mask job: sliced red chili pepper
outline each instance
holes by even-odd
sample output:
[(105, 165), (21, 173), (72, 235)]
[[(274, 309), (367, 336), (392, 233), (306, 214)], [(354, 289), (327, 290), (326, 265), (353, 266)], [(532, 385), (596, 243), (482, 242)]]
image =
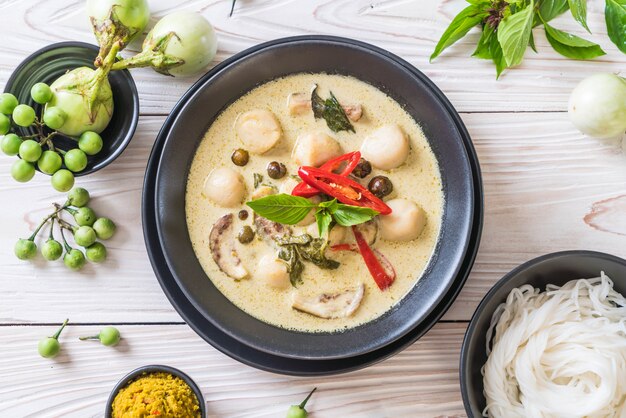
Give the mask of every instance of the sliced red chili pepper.
[(359, 251), (369, 271), (380, 290), (386, 290), (394, 281), (396, 277), (396, 273), (391, 264), (381, 253), (371, 248), (362, 234), (357, 228), (357, 226), (353, 226), (352, 229)]
[(304, 166), (299, 168), (298, 174), (306, 184), (332, 197), (345, 204), (370, 208), (384, 215), (390, 214), (392, 209), (363, 186), (350, 178), (341, 176), (337, 174), (328, 172), (318, 168)]
[[(341, 176), (346, 176), (350, 175), (361, 159), (361, 155), (360, 151), (355, 151), (335, 158), (328, 161), (319, 168), (329, 172), (333, 172), (339, 168), (343, 162), (348, 162), (340, 172), (336, 173)], [(303, 197), (311, 197), (320, 193), (320, 191), (303, 182), (294, 187), (291, 195)]]

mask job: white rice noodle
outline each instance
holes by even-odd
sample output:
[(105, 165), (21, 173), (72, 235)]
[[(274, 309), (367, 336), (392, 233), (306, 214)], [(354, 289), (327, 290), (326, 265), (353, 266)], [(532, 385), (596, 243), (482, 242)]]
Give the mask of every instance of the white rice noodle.
[(487, 349), (488, 359), (482, 370), (487, 406), (483, 412), (484, 417), (528, 418), (537, 417), (613, 417), (626, 418), (626, 299), (613, 289), (613, 282), (602, 272), (599, 278), (574, 280), (561, 287), (549, 285), (544, 293), (528, 285), (514, 289), (494, 313), (487, 335)]

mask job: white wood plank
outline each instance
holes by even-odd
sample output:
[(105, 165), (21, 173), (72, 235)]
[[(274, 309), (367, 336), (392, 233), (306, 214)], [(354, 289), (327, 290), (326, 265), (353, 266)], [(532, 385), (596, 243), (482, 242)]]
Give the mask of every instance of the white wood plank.
[[(575, 130), (563, 113), (521, 113), (517, 114), (463, 114), (477, 148), (484, 175), (486, 215), (482, 244), (474, 270), (461, 295), (445, 318), (459, 320), (468, 320), (480, 299), (501, 276), (523, 261), (553, 251), (581, 248), (604, 251), (625, 257), (624, 236), (624, 202), (626, 194), (626, 158), (618, 144), (584, 137)], [(46, 212), (49, 202), (63, 200), (63, 195), (52, 190), (46, 177), (39, 174), (27, 185), (18, 184), (10, 178), (9, 169), (13, 158), (0, 157), (0, 193), (3, 198), (3, 209), (0, 213), (0, 263), (3, 267), (0, 282), (0, 323), (46, 322), (51, 317), (69, 316), (78, 322), (180, 321), (159, 287), (148, 261), (141, 232), (140, 199), (144, 168), (155, 136), (164, 117), (143, 117), (135, 137), (123, 155), (109, 167), (87, 178), (80, 178), (77, 184), (88, 188), (94, 195), (93, 208), (117, 221), (119, 232), (109, 243), (110, 259), (103, 265), (89, 265), (80, 273), (70, 272), (60, 263), (47, 263), (40, 259), (33, 263), (19, 261), (11, 254), (16, 237), (27, 236)]]
[[(511, 71), (496, 82), (494, 66), (489, 62), (470, 58), (478, 38), (478, 30), (448, 50), (432, 65), (427, 61), (437, 41), (453, 17), (466, 4), (459, 0), (388, 0), (373, 3), (367, 0), (318, 0), (305, 2), (293, 0), (272, 1), (268, 0), (249, 1), (239, 0), (233, 18), (227, 17), (231, 0), (191, 0), (172, 3), (165, 0), (150, 0), (154, 20), (173, 10), (186, 9), (200, 12), (212, 22), (219, 36), (219, 49), (216, 62), (261, 42), (287, 36), (307, 34), (327, 34), (353, 38), (378, 45), (405, 58), (429, 76), (448, 95), (455, 106), (461, 111), (476, 111), (565, 110), (569, 92), (581, 78), (597, 71), (618, 72), (626, 69), (626, 57), (607, 39), (602, 0), (590, 0), (588, 5), (590, 36), (568, 14), (555, 21), (556, 26), (597, 42), (607, 51), (607, 55), (593, 61), (583, 62), (565, 59), (552, 50), (540, 29), (534, 31), (539, 54), (528, 52), (524, 64), (518, 69)], [(12, 28), (0, 31), (3, 41), (0, 47), (0, 85), (4, 84), (15, 67), (23, 58), (37, 49), (54, 42), (72, 40), (94, 42), (84, 10), (84, 0), (58, 0), (54, 2), (39, 0), (8, 1), (0, 2), (0, 28)], [(196, 78), (179, 79), (167, 78), (146, 69), (132, 70), (140, 91), (142, 112), (150, 114), (166, 114), (180, 96)], [(130, 50), (137, 50), (140, 45), (132, 45)]]
[(80, 342), (76, 337), (97, 332), (97, 326), (69, 326), (61, 336), (62, 352), (54, 361), (38, 357), (36, 346), (38, 339), (54, 332), (55, 327), (23, 326), (0, 327), (0, 339), (3, 343), (0, 367), (3, 377), (0, 381), (0, 407), (5, 417), (103, 417), (106, 399), (117, 380), (136, 367), (149, 364), (167, 364), (185, 371), (199, 384), (205, 397), (210, 417), (244, 418), (284, 416), (289, 405), (299, 402), (314, 386), (319, 388), (309, 404), (310, 418), (359, 416), (364, 417), (465, 417), (460, 395), (458, 377), (458, 357), (465, 324), (440, 324), (416, 344), (394, 357), (364, 370), (333, 377), (298, 378), (270, 374), (240, 364), (215, 350), (198, 337), (186, 325), (164, 326), (119, 326), (123, 339), (119, 346), (110, 349), (95, 342)]

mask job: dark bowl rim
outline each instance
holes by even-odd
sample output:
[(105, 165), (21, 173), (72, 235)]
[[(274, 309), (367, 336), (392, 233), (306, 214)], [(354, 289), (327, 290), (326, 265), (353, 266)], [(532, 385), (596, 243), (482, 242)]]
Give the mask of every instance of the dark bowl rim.
[(106, 403), (105, 416), (107, 418), (112, 418), (112, 404), (115, 397), (120, 390), (137, 377), (145, 373), (165, 372), (181, 378), (192, 390), (196, 396), (200, 406), (201, 418), (206, 418), (206, 406), (204, 397), (199, 387), (192, 378), (185, 373), (178, 369), (167, 365), (152, 364), (139, 367), (128, 373), (118, 381), (111, 391)]
[[(235, 65), (240, 59), (254, 56), (265, 51), (270, 51), (277, 47), (292, 44), (305, 46), (311, 42), (349, 47), (374, 56), (391, 64), (397, 66), (417, 80), (434, 96), (454, 124), (460, 138), (462, 151), (470, 168), (470, 154), (464, 140), (471, 142), (469, 134), (456, 110), (440, 89), (424, 74), (401, 57), (374, 45), (343, 37), (320, 35), (305, 35), (282, 38), (259, 44), (245, 50), (210, 71), (195, 84), (191, 87), (192, 92), (182, 104), (183, 108), (198, 92), (199, 87), (205, 85), (214, 77), (222, 73), (228, 66)], [(454, 277), (460, 274), (460, 270), (470, 247), (474, 207), (474, 199), (471, 199), (471, 209), (467, 216), (469, 224), (467, 230), (463, 230), (463, 243), (459, 245), (459, 252), (458, 261), (445, 286), (438, 294), (436, 298), (423, 313), (421, 319), (413, 322), (404, 330), (389, 338), (384, 343), (380, 342), (358, 350), (354, 349), (348, 354), (301, 355), (281, 352), (281, 356), (299, 359), (315, 360), (324, 359), (340, 359), (375, 350), (402, 337), (418, 326), (442, 301), (447, 295), (451, 287), (455, 284)], [(469, 167), (468, 176), (470, 177), (468, 194), (474, 197), (478, 191), (482, 197), (482, 187), (477, 191), (474, 184), (472, 171)], [(218, 323), (212, 318), (208, 318), (224, 332), (235, 335), (228, 327)], [(311, 333), (295, 331), (288, 331), (296, 333), (310, 335), (314, 338), (335, 333)], [(181, 285), (181, 289), (186, 295), (188, 300), (193, 304), (197, 303), (194, 297), (188, 294), (188, 289)], [(358, 330), (374, 322), (385, 319), (386, 314), (372, 321), (349, 330)], [(256, 346), (254, 347), (271, 354), (275, 353), (270, 347)], [(162, 226), (157, 222), (157, 229), (159, 233), (159, 239), (163, 241)], [(431, 258), (424, 274), (428, 273), (433, 267), (433, 258)], [(163, 253), (171, 271), (172, 261), (167, 253)], [(160, 188), (155, 193), (155, 206), (159, 209), (158, 197)], [(160, 160), (156, 175), (158, 179), (161, 168)], [(432, 257), (436, 257), (437, 248), (442, 243), (439, 241)], [(203, 315), (207, 316), (205, 312), (196, 306)], [(176, 114), (174, 124), (180, 115)], [(234, 337), (241, 340), (239, 334)]]
[(459, 357), (459, 376), (461, 393), (464, 406), (469, 418), (474, 417), (471, 407), (474, 406), (469, 398), (467, 382), (470, 378), (467, 373), (467, 363), (471, 360), (468, 358), (470, 341), (476, 330), (478, 320), (486, 314), (485, 309), (494, 296), (498, 291), (521, 273), (538, 264), (563, 257), (581, 256), (594, 257), (594, 258), (614, 261), (626, 267), (626, 260), (620, 257), (600, 251), (590, 250), (563, 250), (542, 255), (526, 261), (514, 268), (497, 281), (489, 290), (481, 300), (473, 314), (466, 330), (464, 336)]
[[(119, 146), (96, 166), (76, 173), (73, 173), (75, 177), (82, 177), (96, 172), (110, 164), (120, 156), (127, 147), (133, 137), (139, 122), (140, 112), (140, 103), (138, 91), (134, 80), (129, 70), (125, 69), (116, 71), (124, 75), (123, 79), (127, 82), (127, 88), (130, 92), (133, 106), (132, 111), (132, 119), (131, 124), (122, 141)], [(29, 62), (35, 59), (40, 54), (62, 48), (72, 47), (98, 51), (99, 47), (90, 43), (78, 41), (63, 41), (47, 45), (39, 49), (25, 57), (12, 72), (5, 85), (4, 92), (9, 92), (14, 83), (17, 76)]]

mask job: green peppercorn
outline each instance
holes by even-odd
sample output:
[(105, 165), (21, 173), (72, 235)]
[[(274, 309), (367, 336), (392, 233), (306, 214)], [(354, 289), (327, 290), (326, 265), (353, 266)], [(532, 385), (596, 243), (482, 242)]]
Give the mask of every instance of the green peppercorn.
[(238, 239), (240, 243), (245, 244), (250, 243), (254, 238), (255, 233), (251, 227), (246, 225), (247, 226), (242, 227), (238, 235)]

